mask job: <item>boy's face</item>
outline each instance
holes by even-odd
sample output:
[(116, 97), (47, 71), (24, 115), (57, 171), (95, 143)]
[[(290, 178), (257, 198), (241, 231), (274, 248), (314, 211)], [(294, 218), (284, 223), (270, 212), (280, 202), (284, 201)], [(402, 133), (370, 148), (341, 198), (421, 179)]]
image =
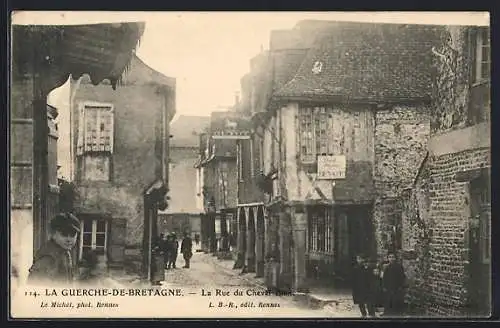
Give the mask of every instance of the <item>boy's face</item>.
[(66, 231), (62, 230), (56, 230), (53, 234), (53, 240), (60, 246), (64, 249), (67, 250), (71, 250), (74, 246), (76, 243), (77, 238), (77, 234), (75, 231), (67, 230)]

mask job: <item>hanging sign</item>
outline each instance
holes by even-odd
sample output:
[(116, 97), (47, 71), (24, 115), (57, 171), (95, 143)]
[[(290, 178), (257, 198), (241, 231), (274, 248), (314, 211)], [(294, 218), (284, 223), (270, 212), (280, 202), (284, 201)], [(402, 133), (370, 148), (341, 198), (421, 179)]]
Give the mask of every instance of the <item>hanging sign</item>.
[(345, 179), (346, 175), (346, 157), (343, 155), (321, 155), (323, 156), (318, 156), (317, 161), (317, 179), (330, 179), (328, 180), (337, 179)]

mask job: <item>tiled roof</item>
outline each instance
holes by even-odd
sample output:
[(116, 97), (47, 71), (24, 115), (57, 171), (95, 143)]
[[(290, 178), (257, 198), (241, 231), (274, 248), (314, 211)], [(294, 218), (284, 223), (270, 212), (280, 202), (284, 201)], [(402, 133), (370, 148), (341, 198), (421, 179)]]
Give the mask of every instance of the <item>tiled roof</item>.
[[(376, 100), (403, 99), (429, 97), (431, 93), (432, 55), (431, 50), (433, 46), (439, 45), (441, 33), (445, 28), (438, 26), (387, 24), (339, 22), (317, 33), (315, 45), (309, 50), (295, 76), (274, 94), (278, 97), (341, 96), (351, 99)], [(321, 72), (317, 74), (313, 73), (313, 67), (317, 62), (321, 63)]]

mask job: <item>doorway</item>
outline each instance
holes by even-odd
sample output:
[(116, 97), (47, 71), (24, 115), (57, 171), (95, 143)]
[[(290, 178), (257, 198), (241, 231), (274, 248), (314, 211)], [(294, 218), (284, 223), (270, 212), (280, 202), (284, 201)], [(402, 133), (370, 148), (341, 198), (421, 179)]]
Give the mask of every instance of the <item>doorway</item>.
[(471, 181), (469, 190), (470, 196), (469, 243), (470, 255), (469, 264), (469, 310), (471, 315), (488, 316), (491, 311), (491, 212), (491, 202), (489, 182), (488, 176), (484, 175)]
[(374, 247), (374, 231), (372, 217), (372, 205), (346, 205), (335, 207), (335, 226), (334, 230), (335, 234), (335, 275), (342, 281), (348, 281), (350, 276), (352, 265), (353, 267), (355, 257), (358, 253), (369, 257), (373, 255)]

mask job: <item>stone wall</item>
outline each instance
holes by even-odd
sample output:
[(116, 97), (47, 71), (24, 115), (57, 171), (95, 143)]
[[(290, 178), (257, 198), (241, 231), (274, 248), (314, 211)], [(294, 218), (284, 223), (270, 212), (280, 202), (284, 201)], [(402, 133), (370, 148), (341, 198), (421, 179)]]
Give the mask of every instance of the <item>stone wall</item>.
[(475, 73), (476, 39), (479, 29), (463, 26), (448, 26), (442, 36), (442, 46), (434, 50), (435, 58), (434, 62), (435, 68), (435, 73), (433, 87), (433, 106), (434, 110), (431, 122), (432, 133), (440, 133), (469, 126), (483, 120), (488, 120), (490, 103), (490, 95), (489, 76), (485, 76), (483, 81), (475, 81)]
[(430, 207), (429, 188), (429, 161), (427, 156), (421, 166), (418, 174), (412, 187), (404, 191), (402, 197), (402, 252), (403, 264), (407, 278), (407, 282), (409, 287), (406, 300), (410, 307), (410, 313), (420, 314), (423, 312), (422, 305), (427, 303), (427, 298), (430, 290), (428, 282), (428, 276), (430, 272), (430, 242), (432, 234), (432, 228), (434, 225), (429, 214)]
[(394, 233), (393, 227), (401, 228), (401, 197), (404, 190), (411, 187), (421, 164), (427, 152), (427, 147), (430, 131), (430, 121), (428, 105), (398, 105), (378, 110), (375, 115), (375, 161), (373, 175), (375, 190), (375, 198), (373, 216), (375, 226), (377, 245), (377, 254), (383, 258), (391, 244), (391, 233)]
[(143, 231), (143, 193), (146, 187), (155, 180), (155, 170), (157, 158), (155, 151), (155, 125), (157, 112), (163, 108), (163, 101), (152, 86), (125, 85), (113, 91), (108, 85), (95, 86), (82, 83), (76, 92), (72, 106), (73, 114), (73, 141), (75, 150), (78, 130), (78, 103), (88, 101), (110, 103), (114, 104), (114, 147), (111, 162), (110, 181), (78, 181), (82, 175), (80, 166), (76, 165), (76, 182), (78, 189), (78, 198), (74, 205), (79, 211), (93, 213), (107, 213), (114, 217), (127, 218), (127, 245), (140, 247), (142, 241)]

